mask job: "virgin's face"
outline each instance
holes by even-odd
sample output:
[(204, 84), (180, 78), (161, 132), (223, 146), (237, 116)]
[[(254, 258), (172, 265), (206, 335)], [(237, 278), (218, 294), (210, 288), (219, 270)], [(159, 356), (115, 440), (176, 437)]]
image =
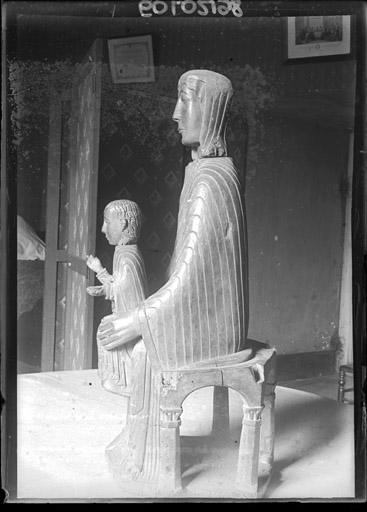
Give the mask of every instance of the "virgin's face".
[(190, 90), (184, 82), (178, 92), (178, 100), (173, 115), (173, 119), (178, 125), (178, 131), (180, 132), (182, 139), (182, 145), (193, 147), (198, 147), (200, 143), (200, 136), (202, 120), (201, 107), (200, 101), (196, 93), (191, 88)]
[(122, 234), (124, 227), (124, 221), (115, 213), (117, 212), (107, 210), (104, 214), (104, 220), (101, 232), (104, 233), (108, 241), (112, 245), (116, 245), (121, 241)]

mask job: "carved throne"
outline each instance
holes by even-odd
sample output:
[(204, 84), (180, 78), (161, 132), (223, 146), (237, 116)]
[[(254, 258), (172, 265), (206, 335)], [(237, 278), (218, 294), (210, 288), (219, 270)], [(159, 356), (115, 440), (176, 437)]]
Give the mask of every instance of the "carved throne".
[(252, 342), (253, 356), (249, 360), (247, 350), (178, 370), (161, 371), (160, 388), (160, 434), (159, 491), (165, 495), (181, 490), (181, 453), (179, 428), (183, 402), (186, 397), (197, 389), (214, 385), (213, 410), (213, 432), (229, 429), (228, 388), (232, 388), (240, 394), (243, 400), (243, 417), (238, 459), (235, 494), (245, 498), (256, 498), (258, 494), (259, 466), (262, 474), (270, 476), (273, 460), (274, 434), (275, 364), (275, 350), (262, 343)]

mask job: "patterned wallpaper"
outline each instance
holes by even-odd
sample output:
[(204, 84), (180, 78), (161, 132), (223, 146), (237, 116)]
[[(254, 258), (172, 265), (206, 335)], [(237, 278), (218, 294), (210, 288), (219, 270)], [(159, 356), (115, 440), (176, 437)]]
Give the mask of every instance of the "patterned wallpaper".
[(139, 142), (128, 137), (129, 131), (125, 123), (121, 122), (119, 133), (113, 136), (111, 140), (102, 144), (101, 152), (98, 194), (97, 227), (97, 253), (104, 266), (111, 269), (113, 248), (109, 246), (104, 236), (100, 231), (102, 225), (103, 211), (107, 203), (115, 199), (123, 198), (133, 200), (138, 203), (142, 210), (143, 218), (143, 225), (139, 244), (144, 256), (151, 292), (162, 284), (170, 259), (176, 232), (176, 222), (179, 196), (182, 184), (184, 168), (184, 158), (182, 146), (178, 143), (168, 151), (164, 162), (153, 163), (148, 152)]

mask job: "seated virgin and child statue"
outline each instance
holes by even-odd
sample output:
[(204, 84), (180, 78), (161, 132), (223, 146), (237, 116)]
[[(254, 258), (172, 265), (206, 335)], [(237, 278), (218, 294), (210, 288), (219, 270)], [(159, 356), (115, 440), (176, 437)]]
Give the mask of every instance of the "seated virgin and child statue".
[(96, 273), (102, 286), (90, 291), (95, 294), (102, 294), (112, 302), (112, 314), (103, 318), (98, 329), (99, 370), (104, 388), (129, 396), (129, 408), (125, 429), (106, 449), (114, 470), (122, 477), (126, 476), (151, 481), (155, 479), (159, 470), (157, 453), (159, 449), (157, 430), (159, 423), (155, 380), (159, 371), (193, 367), (248, 349), (248, 359), (252, 351), (247, 345), (248, 313), (248, 278), (246, 224), (242, 194), (237, 170), (227, 152), (225, 132), (232, 91), (231, 82), (223, 75), (208, 70), (193, 70), (182, 75), (178, 84), (178, 99), (173, 115), (184, 145), (191, 149), (192, 161), (187, 165), (179, 205), (176, 239), (166, 284), (148, 297), (144, 264), (137, 246), (140, 228), (140, 213), (136, 204), (130, 201), (115, 201), (106, 206), (103, 230), (110, 244), (116, 245), (112, 276), (106, 272), (97, 258), (89, 257), (88, 264)]

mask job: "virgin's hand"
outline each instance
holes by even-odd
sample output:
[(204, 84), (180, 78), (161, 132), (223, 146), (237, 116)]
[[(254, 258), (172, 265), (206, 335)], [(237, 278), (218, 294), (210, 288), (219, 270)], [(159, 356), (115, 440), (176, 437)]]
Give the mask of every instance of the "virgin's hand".
[(119, 347), (137, 338), (141, 335), (138, 330), (138, 325), (136, 312), (132, 312), (126, 313), (118, 317), (113, 314), (103, 318), (98, 329), (98, 338), (101, 344), (105, 349), (110, 350)]
[(111, 315), (107, 315), (102, 318), (100, 324), (105, 323), (105, 322), (117, 319), (117, 317), (113, 314), (109, 314)]

